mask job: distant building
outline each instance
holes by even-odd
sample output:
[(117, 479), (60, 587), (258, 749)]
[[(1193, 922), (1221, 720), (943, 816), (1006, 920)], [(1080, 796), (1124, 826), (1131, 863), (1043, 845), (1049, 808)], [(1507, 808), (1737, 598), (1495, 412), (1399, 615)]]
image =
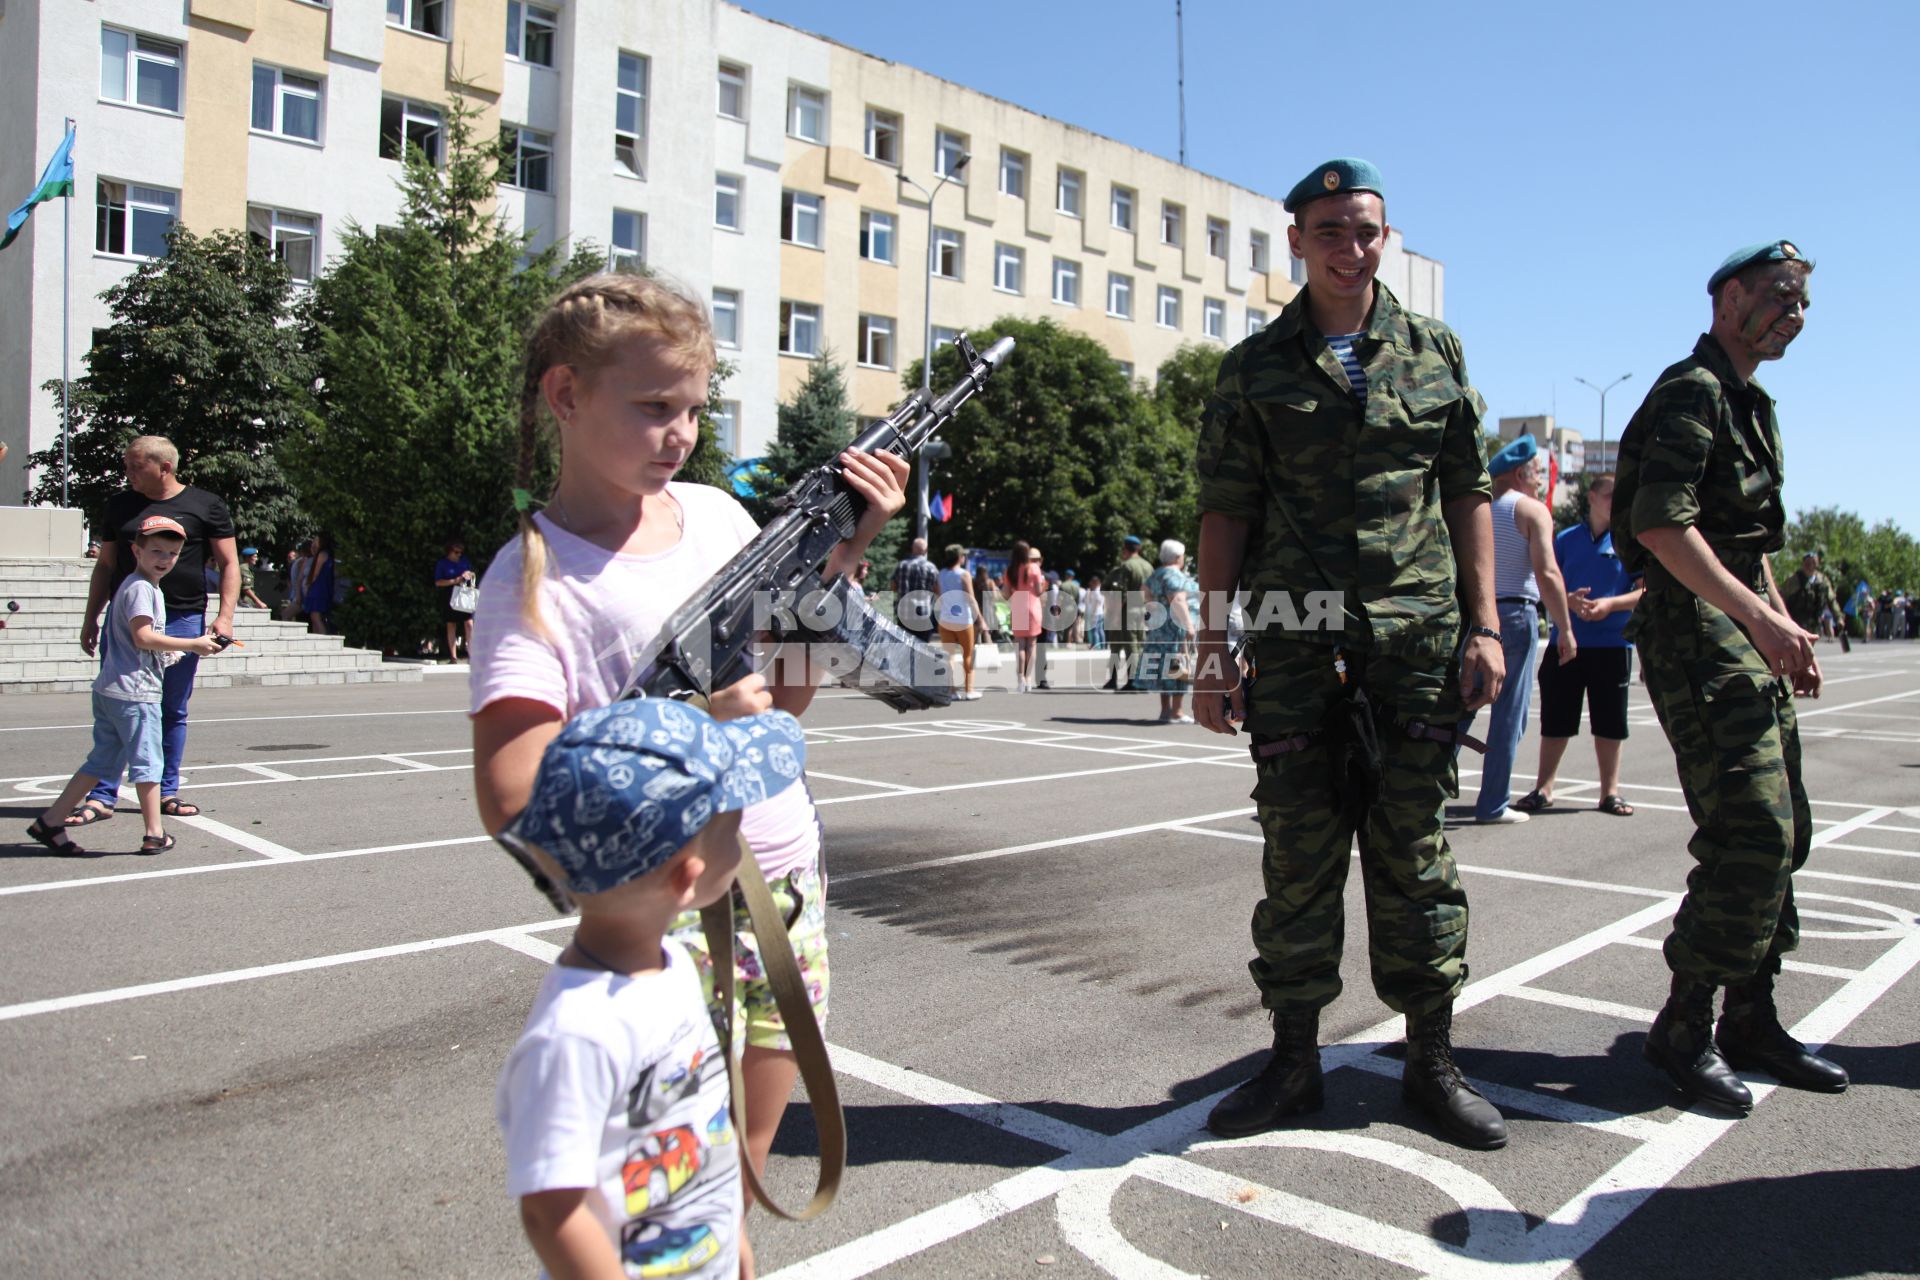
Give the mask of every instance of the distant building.
[[(724, 447), (739, 457), (765, 452), (777, 408), (824, 349), (846, 362), (856, 412), (877, 417), (901, 397), (903, 372), (921, 353), (929, 260), (934, 343), (1007, 314), (1049, 319), (1094, 337), (1130, 373), (1148, 379), (1182, 342), (1234, 343), (1273, 319), (1300, 287), (1280, 201), (940, 78), (711, 0), (642, 5), (615, 0), (179, 0), (0, 4), (0, 205), (26, 196), (71, 114), (79, 125), (73, 206), (72, 373), (83, 375), (92, 332), (110, 319), (97, 294), (159, 251), (167, 227), (247, 228), (307, 281), (341, 250), (343, 228), (393, 223), (405, 142), (437, 154), (455, 81), (466, 85), (484, 137), (498, 129), (512, 150), (498, 190), (498, 210), (535, 244), (593, 242), (616, 264), (644, 263), (677, 280), (711, 305), (724, 358), (734, 365), (721, 422)], [(22, 492), (27, 454), (58, 440), (58, 409), (42, 385), (60, 375), (61, 206), (44, 206), (1, 260), (0, 435), (13, 449), (0, 471), (0, 502)], [(1410, 252), (1393, 232), (1379, 275), (1413, 311), (1443, 315), (1443, 264)], [(1276, 183), (1284, 188), (1323, 148), (1304, 127)], [(936, 202), (930, 247), (926, 197), (944, 175), (955, 175)]]

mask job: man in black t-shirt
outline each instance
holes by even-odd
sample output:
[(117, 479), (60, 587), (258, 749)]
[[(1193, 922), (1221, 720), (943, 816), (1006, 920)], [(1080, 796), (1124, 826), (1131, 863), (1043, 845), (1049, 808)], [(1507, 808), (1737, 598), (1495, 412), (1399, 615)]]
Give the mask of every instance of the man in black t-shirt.
[[(98, 650), (101, 611), (135, 566), (129, 549), (140, 522), (150, 515), (166, 515), (186, 529), (187, 539), (173, 570), (159, 582), (167, 611), (165, 633), (174, 637), (196, 637), (205, 633), (208, 596), (205, 568), (210, 561), (219, 574), (219, 609), (210, 629), (231, 640), (240, 581), (234, 524), (224, 501), (210, 493), (177, 481), (178, 450), (161, 436), (139, 436), (129, 444), (123, 458), (129, 488), (108, 501), (103, 527), (95, 531), (101, 541), (80, 636), (82, 649), (91, 656)], [(163, 764), (161, 788), (163, 814), (194, 817), (199, 807), (179, 799), (179, 776), (186, 738), (187, 708), (199, 662), (198, 655), (183, 654), (164, 671), (162, 704)], [(113, 815), (120, 780), (103, 779), (68, 821), (81, 826)]]

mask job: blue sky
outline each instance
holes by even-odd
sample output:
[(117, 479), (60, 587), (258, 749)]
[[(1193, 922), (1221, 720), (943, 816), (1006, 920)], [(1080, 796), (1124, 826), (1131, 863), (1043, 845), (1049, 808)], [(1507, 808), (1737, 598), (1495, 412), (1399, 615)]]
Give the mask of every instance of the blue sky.
[[(1912, 363), (1920, 338), (1920, 245), (1913, 228), (1920, 197), (1920, 5), (1907, 0), (1803, 4), (1625, 0), (1310, 5), (1270, 0), (1186, 0), (1188, 164), (1276, 198), (1322, 158), (1355, 154), (1374, 160), (1389, 183), (1388, 215), (1414, 249), (1447, 265), (1446, 319), (1463, 337), (1471, 374), (1494, 417), (1547, 412), (1591, 438), (1597, 433), (1598, 397), (1574, 381), (1634, 376), (1607, 397), (1608, 438), (1615, 438), (1659, 371), (1685, 356), (1709, 320), (1705, 278), (1734, 247), (1786, 236), (1817, 260), (1808, 327), (1783, 359), (1758, 375), (1779, 403), (1785, 440), (1789, 512), (1831, 504), (1920, 533), (1920, 454)], [(984, 0), (944, 6), (856, 0), (746, 0), (749, 10), (919, 68), (1172, 159), (1178, 154), (1174, 0)]]

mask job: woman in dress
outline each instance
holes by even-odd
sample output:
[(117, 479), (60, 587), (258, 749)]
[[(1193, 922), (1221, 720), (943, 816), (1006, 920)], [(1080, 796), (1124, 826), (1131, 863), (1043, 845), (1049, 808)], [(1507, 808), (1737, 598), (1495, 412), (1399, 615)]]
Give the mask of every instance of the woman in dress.
[(1185, 547), (1180, 541), (1169, 539), (1160, 544), (1159, 566), (1143, 585), (1149, 604), (1150, 622), (1136, 680), (1141, 689), (1161, 694), (1160, 720), (1165, 723), (1192, 724), (1195, 717), (1183, 711), (1183, 703), (1192, 687), (1198, 605), (1197, 583), (1185, 572)]
[(325, 634), (330, 632), (329, 617), (334, 605), (335, 571), (332, 542), (329, 533), (316, 534), (309, 544), (309, 557), (304, 569), (303, 599), (310, 633)]
[(1028, 692), (1032, 685), (1036, 643), (1042, 629), (1042, 599), (1045, 587), (1035, 554), (1028, 543), (1022, 540), (1013, 545), (1003, 583), (1011, 613), (1009, 628), (1014, 638), (1017, 667), (1016, 692)]

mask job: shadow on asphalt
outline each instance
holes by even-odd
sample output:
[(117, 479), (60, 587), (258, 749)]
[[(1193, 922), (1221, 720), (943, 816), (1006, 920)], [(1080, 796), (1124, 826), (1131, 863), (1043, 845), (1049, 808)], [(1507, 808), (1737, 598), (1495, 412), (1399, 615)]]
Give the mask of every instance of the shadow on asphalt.
[[(1920, 1248), (1912, 1229), (1914, 1205), (1920, 1202), (1920, 1167), (1828, 1171), (1775, 1178), (1751, 1178), (1693, 1187), (1667, 1187), (1633, 1212), (1631, 1231), (1613, 1231), (1579, 1261), (1579, 1274), (1589, 1280), (1639, 1280), (1647, 1276), (1684, 1275), (1689, 1280), (1837, 1280), (1841, 1277), (1912, 1274), (1920, 1268)], [(1533, 1239), (1551, 1246), (1551, 1235), (1565, 1235), (1571, 1249), (1579, 1238), (1582, 1222), (1538, 1225), (1528, 1218)], [(1457, 1211), (1433, 1219), (1433, 1233), (1441, 1239), (1465, 1229), (1465, 1214)], [(1610, 1199), (1643, 1194), (1631, 1190), (1596, 1196), (1588, 1213), (1610, 1214)], [(1476, 1209), (1483, 1232), (1498, 1211)]]

